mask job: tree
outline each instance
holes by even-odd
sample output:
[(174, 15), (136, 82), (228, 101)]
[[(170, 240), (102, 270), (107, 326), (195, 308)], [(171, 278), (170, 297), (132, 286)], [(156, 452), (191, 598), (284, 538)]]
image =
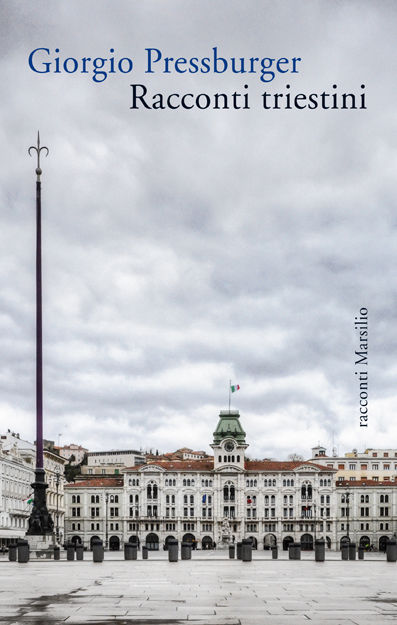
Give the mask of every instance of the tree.
[(288, 460), (291, 461), (304, 461), (304, 457), (299, 454), (294, 452), (288, 455)]

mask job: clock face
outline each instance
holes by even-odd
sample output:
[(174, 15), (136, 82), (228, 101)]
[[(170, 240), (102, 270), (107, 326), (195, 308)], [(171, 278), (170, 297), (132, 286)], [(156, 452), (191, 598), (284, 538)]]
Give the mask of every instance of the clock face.
[(232, 452), (234, 450), (235, 446), (233, 442), (229, 441), (227, 442), (226, 442), (224, 447), (227, 452)]

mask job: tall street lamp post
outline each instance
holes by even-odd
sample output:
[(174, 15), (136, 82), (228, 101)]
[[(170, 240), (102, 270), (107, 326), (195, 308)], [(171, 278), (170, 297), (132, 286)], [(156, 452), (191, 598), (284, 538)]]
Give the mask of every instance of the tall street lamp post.
[(60, 473), (58, 470), (56, 473), (56, 538), (58, 543), (59, 541), (59, 506), (58, 493), (60, 481)]
[(54, 526), (51, 516), (48, 511), (46, 503), (46, 493), (47, 485), (45, 481), (45, 475), (43, 453), (43, 396), (42, 373), (42, 282), (41, 259), (41, 182), (40, 177), (42, 173), (40, 166), (40, 157), (42, 150), (48, 155), (48, 148), (40, 145), (40, 137), (38, 132), (37, 141), (37, 146), (31, 146), (28, 151), (30, 156), (34, 150), (37, 156), (36, 178), (36, 456), (35, 481), (32, 485), (34, 496), (33, 506), (28, 525), (27, 535), (42, 536), (53, 534)]
[(105, 495), (105, 547), (107, 550), (108, 546), (108, 506), (109, 496), (107, 492)]
[(350, 531), (349, 512), (349, 506), (350, 494), (351, 493), (347, 492), (345, 498), (346, 504), (347, 504), (346, 508), (347, 524), (347, 537), (349, 543), (350, 541)]

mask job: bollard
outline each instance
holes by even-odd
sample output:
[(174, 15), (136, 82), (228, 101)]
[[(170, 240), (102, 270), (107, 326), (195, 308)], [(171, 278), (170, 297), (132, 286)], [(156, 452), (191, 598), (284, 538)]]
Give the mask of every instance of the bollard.
[(349, 543), (345, 542), (343, 543), (342, 543), (340, 548), (341, 552), (341, 559), (344, 560), (348, 560), (349, 558)]
[(66, 548), (67, 552), (67, 561), (73, 561), (75, 556), (75, 547), (73, 543), (68, 543)]
[(252, 560), (252, 541), (249, 539), (243, 539), (242, 541), (242, 545), (241, 558), (243, 562), (251, 562)]
[(387, 562), (396, 562), (397, 560), (397, 543), (395, 538), (393, 538), (388, 540), (387, 544), (386, 549)]
[(103, 541), (100, 539), (96, 539), (92, 540), (93, 562), (97, 563), (102, 562), (103, 562), (104, 556), (104, 552)]
[(242, 542), (237, 542), (237, 559), (240, 560), (242, 559)]
[(301, 545), (302, 544), (293, 542), (289, 544), (289, 559), (292, 560), (300, 560), (301, 558)]
[(168, 544), (168, 561), (171, 562), (177, 562), (178, 560), (178, 541), (175, 539), (169, 539)]
[(76, 553), (76, 560), (80, 560), (78, 561), (84, 560), (84, 548), (83, 544), (77, 544), (75, 549)]
[(8, 555), (9, 561), (13, 561), (16, 562), (17, 560), (17, 544), (14, 543), (9, 545), (9, 551)]
[(19, 563), (27, 563), (29, 560), (30, 555), (30, 551), (29, 544), (27, 540), (18, 540), (17, 548), (18, 560)]
[(128, 542), (124, 544), (124, 559), (127, 560), (132, 560), (133, 558), (132, 556), (133, 544), (129, 542)]
[(363, 546), (359, 546), (358, 549), (358, 559), (360, 560), (364, 560), (364, 548)]
[(190, 560), (191, 558), (191, 543), (187, 542), (182, 542), (181, 545), (181, 560)]
[(229, 559), (234, 559), (235, 557), (235, 545), (233, 544), (231, 545), (229, 545)]
[(289, 546), (289, 559), (292, 560), (300, 560), (301, 558), (301, 543), (290, 543)]
[(325, 540), (323, 539), (317, 539), (315, 542), (315, 561), (318, 562), (324, 562), (325, 560)]
[(147, 546), (142, 546), (142, 559), (148, 559), (148, 553), (149, 551)]
[(349, 545), (349, 552), (348, 550), (349, 556), (349, 560), (355, 560), (356, 558), (356, 544), (355, 542), (351, 542)]
[(272, 554), (272, 559), (278, 559), (278, 549), (277, 545), (273, 545), (271, 548)]

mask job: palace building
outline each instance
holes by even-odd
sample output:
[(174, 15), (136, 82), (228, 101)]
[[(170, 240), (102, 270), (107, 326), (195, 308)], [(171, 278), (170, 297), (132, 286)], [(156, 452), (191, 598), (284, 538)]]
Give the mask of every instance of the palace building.
[(213, 456), (190, 457), (184, 460), (147, 459), (145, 464), (126, 467), (115, 477), (94, 477), (65, 486), (66, 500), (65, 538), (90, 548), (93, 538), (100, 537), (109, 549), (119, 549), (127, 541), (147, 546), (152, 550), (166, 548), (169, 538), (191, 542), (194, 548), (202, 549), (225, 546), (251, 537), (254, 547), (261, 549), (277, 544), (285, 549), (291, 541), (300, 541), (303, 549), (311, 549), (316, 537), (324, 537), (330, 549), (338, 546), (336, 511), (337, 501), (334, 475), (336, 470), (313, 461), (296, 461), (250, 460), (246, 458), (247, 442), (238, 411), (220, 411), (219, 419), (212, 441)]

